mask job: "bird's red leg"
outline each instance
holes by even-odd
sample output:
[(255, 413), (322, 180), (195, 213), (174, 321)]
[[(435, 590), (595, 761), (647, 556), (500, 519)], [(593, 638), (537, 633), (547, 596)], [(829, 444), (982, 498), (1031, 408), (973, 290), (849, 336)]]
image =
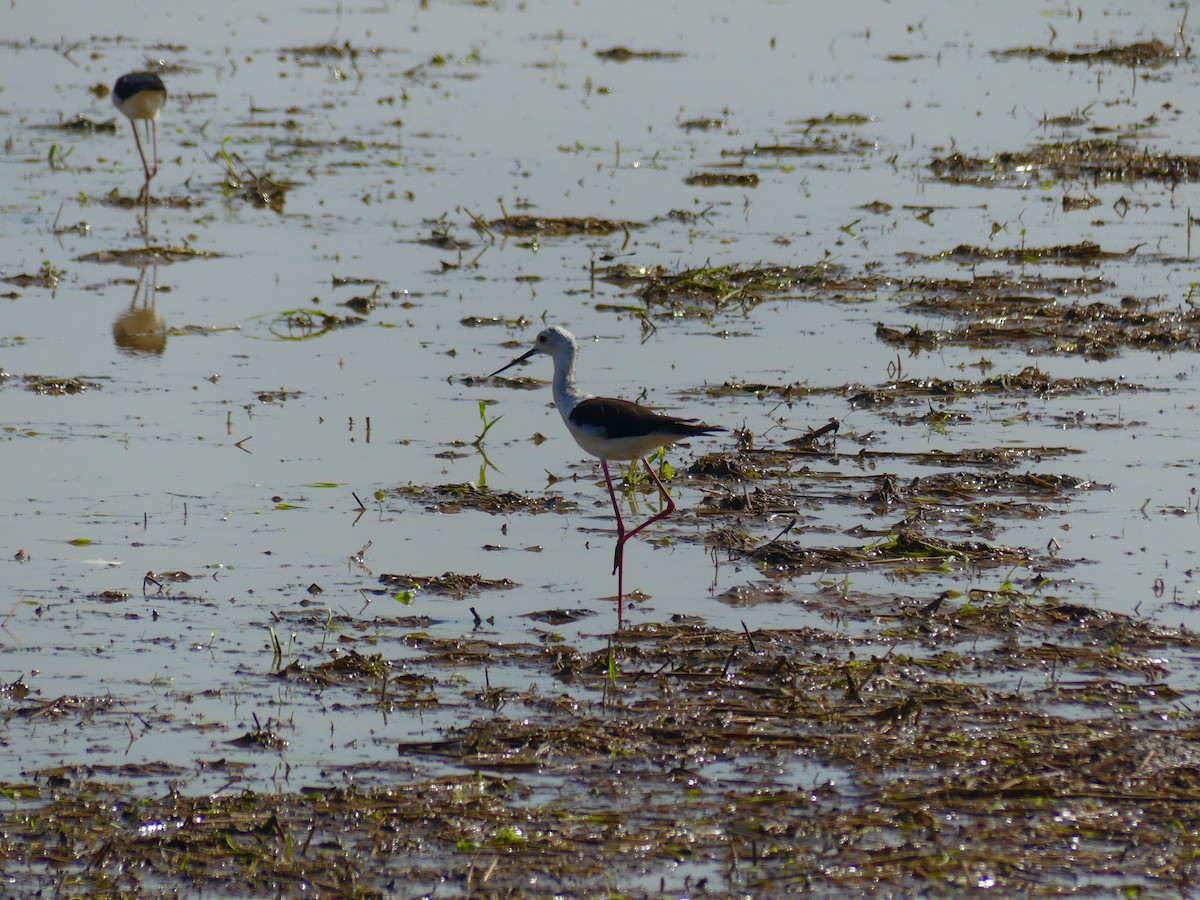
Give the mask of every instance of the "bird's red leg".
[(617, 542), (614, 557), (614, 573), (618, 575), (618, 629), (622, 628), (623, 616), (623, 546), (627, 537), (622, 518), (619, 505), (606, 460), (601, 459), (602, 469), (606, 478), (606, 482), (614, 508), (617, 522)]
[(625, 530), (619, 504), (606, 460), (601, 459), (602, 469), (605, 475), (607, 485), (617, 522), (617, 543), (614, 558), (614, 574), (618, 572), (622, 558), (622, 549), (627, 536)]
[(676, 508), (674, 501), (646, 458), (641, 459), (651, 477), (666, 501), (666, 507), (660, 512), (628, 532), (625, 536), (626, 541), (650, 525), (670, 515)]
[(676, 508), (674, 501), (646, 458), (642, 457), (642, 461), (666, 502), (666, 507), (657, 514), (626, 533), (622, 520), (618, 503), (609, 472), (606, 461), (601, 459), (618, 524), (618, 538), (614, 561), (614, 571), (618, 576), (618, 628), (621, 628), (623, 609), (623, 547), (629, 539), (650, 525), (670, 515)]

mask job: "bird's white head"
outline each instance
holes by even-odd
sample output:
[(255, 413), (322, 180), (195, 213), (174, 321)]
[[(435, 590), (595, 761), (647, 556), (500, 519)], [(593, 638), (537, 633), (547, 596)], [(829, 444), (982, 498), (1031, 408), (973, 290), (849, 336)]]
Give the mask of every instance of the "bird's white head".
[[(534, 346), (528, 351), (487, 377), (492, 377), (537, 354), (545, 354), (551, 356), (556, 361), (556, 368), (569, 362), (573, 359), (577, 351), (577, 342), (573, 335), (564, 328), (557, 326), (552, 326), (541, 331), (535, 339)], [(557, 363), (559, 359), (563, 360), (562, 364)]]
[(559, 326), (552, 326), (541, 331), (535, 339), (534, 352), (544, 353), (553, 357), (562, 352), (577, 352), (577, 342), (574, 336), (565, 329)]

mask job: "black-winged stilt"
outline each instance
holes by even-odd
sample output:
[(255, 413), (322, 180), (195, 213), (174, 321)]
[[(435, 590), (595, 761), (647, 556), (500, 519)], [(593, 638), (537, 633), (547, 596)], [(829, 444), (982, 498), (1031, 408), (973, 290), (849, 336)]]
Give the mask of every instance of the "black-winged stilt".
[[(148, 198), (150, 182), (158, 170), (157, 127), (159, 116), (167, 96), (166, 89), (158, 75), (145, 72), (132, 72), (119, 77), (113, 88), (112, 99), (117, 109), (130, 120), (139, 154), (144, 168), (145, 180), (142, 191)], [(152, 139), (153, 157), (153, 168), (147, 161), (137, 127), (137, 121), (144, 121), (148, 139)]]
[[(722, 427), (697, 424), (697, 419), (687, 419), (661, 414), (630, 401), (589, 395), (578, 388), (575, 373), (578, 345), (574, 336), (563, 328), (555, 326), (539, 332), (532, 349), (487, 377), (492, 377), (537, 354), (546, 354), (552, 357), (554, 369), (552, 386), (554, 402), (568, 429), (580, 447), (600, 460), (617, 521), (617, 543), (614, 558), (614, 573), (618, 574), (618, 628), (623, 620), (623, 547), (630, 538), (675, 511), (675, 504), (646, 457), (651, 452), (686, 437), (701, 436), (726, 430)], [(635, 461), (641, 460), (666, 502), (664, 509), (633, 529), (626, 531), (608, 465), (609, 460)]]

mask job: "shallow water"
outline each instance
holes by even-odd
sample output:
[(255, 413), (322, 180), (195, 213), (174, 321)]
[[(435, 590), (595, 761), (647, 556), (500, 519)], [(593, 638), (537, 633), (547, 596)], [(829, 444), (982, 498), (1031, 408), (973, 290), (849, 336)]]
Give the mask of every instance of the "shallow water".
[[(822, 9), (819, 22), (798, 5), (499, 4), (345, 4), (256, 13), (243, 4), (213, 3), (197, 22), (192, 13), (74, 4), (56, 10), (18, 0), (7, 12), (0, 68), (7, 145), (0, 157), (0, 277), (55, 270), (57, 286), (13, 286), (0, 314), (7, 464), (0, 681), (24, 680), (39, 697), (111, 698), (113, 706), (77, 717), (10, 715), (0, 782), (57, 764), (132, 765), (164, 760), (177, 768), (146, 785), (286, 787), (389, 770), (397, 745), (481, 714), (472, 697), (484, 684), (526, 686), (526, 673), (461, 667), (461, 705), (391, 714), (272, 678), (272, 628), (290, 660), (315, 664), (347, 646), (429, 665), (405, 635), (470, 636), (478, 609), (490, 640), (539, 641), (550, 631), (584, 650), (604, 646), (613, 628), (610, 511), (599, 473), (566, 436), (546, 390), (529, 393), (474, 379), (508, 361), (546, 320), (583, 337), (580, 379), (586, 390), (634, 398), (779, 442), (844, 417), (845, 472), (865, 433), (877, 451), (1043, 445), (1084, 451), (1036, 466), (1106, 484), (1036, 518), (1002, 520), (995, 541), (1040, 549), (1054, 539), (1071, 567), (1054, 573), (1054, 592), (1069, 600), (1197, 627), (1196, 358), (1125, 349), (1108, 361), (989, 348), (901, 354), (875, 338), (875, 326), (945, 328), (946, 322), (906, 312), (892, 291), (782, 299), (701, 318), (658, 317), (643, 341), (636, 297), (591, 275), (594, 265), (840, 264), (852, 273), (965, 278), (1015, 268), (919, 259), (960, 245), (1041, 247), (1090, 240), (1137, 255), (1102, 266), (1106, 295), (1191, 303), (1186, 226), (1192, 186), (1139, 182), (980, 188), (934, 181), (927, 163), (954, 151), (981, 156), (1142, 122), (1148, 147), (1192, 152), (1196, 72), (1189, 59), (1154, 70), (998, 58), (992, 51), (1035, 45), (1070, 47), (1173, 37), (1181, 11), (936, 3)], [(693, 614), (720, 628), (832, 627), (811, 600), (821, 580), (791, 580), (785, 601), (734, 606), (719, 597), (763, 575), (705, 550), (700, 488), (679, 483), (680, 519), (669, 546), (632, 545), (626, 583), (648, 594), (628, 612), (633, 623)], [(983, 355), (1002, 373), (1034, 363), (1053, 377), (1125, 378), (1148, 391), (1036, 401), (968, 398), (949, 405), (972, 419), (942, 428), (902, 424), (830, 392), (783, 404), (751, 394), (710, 398), (702, 389), (728, 381), (878, 386), (898, 359), (906, 377), (966, 378)], [(141, 245), (136, 210), (105, 203), (109, 192), (135, 197), (141, 172), (125, 121), (97, 135), (48, 128), (79, 115), (105, 122), (117, 113), (88, 89), (158, 59), (169, 89), (154, 198), (149, 241), (213, 255), (142, 268), (81, 257)], [(471, 448), (481, 399), (502, 419), (486, 436), (489, 487), (524, 494), (559, 493), (579, 503), (573, 514), (438, 514), (391, 488), (479, 481), (483, 458)], [(627, 235), (490, 239), (471, 224), (507, 213), (612, 217), (646, 223)], [(310, 307), (345, 315), (342, 301), (371, 294), (372, 284), (334, 285), (339, 277), (380, 281), (380, 307), (362, 323), (307, 340), (283, 340), (272, 326), (283, 311)], [(518, 586), (459, 600), (425, 594), (401, 605), (376, 581), (379, 574), (452, 572), (512, 579)], [(757, 188), (694, 187), (683, 179), (729, 162), (728, 150), (799, 141), (805, 133), (838, 143), (842, 153), (747, 157)], [(281, 215), (221, 193), (223, 146), (252, 169), (292, 182)], [(997, 585), (1005, 574), (954, 568), (905, 585), (883, 572), (854, 573), (853, 591), (888, 596)], [(824, 545), (874, 517), (816, 498), (804, 512), (805, 540)], [(160, 347), (132, 349), (117, 342), (118, 321), (150, 294), (167, 334)], [(224, 743), (254, 727), (252, 716), (277, 722), (288, 750), (267, 754)], [(44, 396), (22, 388), (24, 375), (79, 377), (95, 385), (75, 396)], [(581, 607), (596, 615), (550, 629), (524, 614)], [(681, 56), (606, 62), (595, 52), (615, 46)], [(1062, 194), (1087, 189), (1101, 201), (1089, 211), (1063, 212)], [(728, 436), (672, 452), (677, 469), (698, 452), (733, 447)], [(1041, 120), (1086, 109), (1091, 124), (1059, 132)], [(142, 576), (172, 570), (194, 577), (159, 591)], [(471, 244), (460, 252), (420, 243), (438, 230)], [(1195, 660), (1177, 660), (1171, 683), (1194, 685)], [(930, 471), (903, 461), (885, 467), (903, 481)], [(828, 115), (868, 117), (859, 125), (805, 123)], [(1036, 264), (1037, 273), (1079, 275), (1079, 267)], [(717, 128), (682, 127), (703, 116), (721, 120)], [(546, 359), (520, 373), (548, 379)], [(746, 526), (770, 537), (784, 521)]]

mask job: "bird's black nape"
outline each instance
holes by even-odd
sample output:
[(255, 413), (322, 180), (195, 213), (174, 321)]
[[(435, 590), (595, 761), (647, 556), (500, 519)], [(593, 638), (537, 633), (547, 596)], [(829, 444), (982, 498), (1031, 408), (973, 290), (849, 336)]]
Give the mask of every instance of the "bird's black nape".
[(144, 72), (132, 72), (119, 77), (113, 87), (113, 93), (118, 102), (124, 102), (138, 93), (147, 92), (157, 92), (166, 95), (166, 89), (160, 77), (154, 73)]

